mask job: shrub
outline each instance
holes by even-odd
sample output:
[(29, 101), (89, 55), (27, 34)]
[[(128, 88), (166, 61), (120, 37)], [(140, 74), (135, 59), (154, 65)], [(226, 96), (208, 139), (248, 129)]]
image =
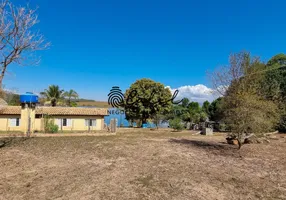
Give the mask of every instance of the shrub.
[(47, 132), (52, 133), (57, 133), (59, 128), (58, 125), (51, 123), (49, 123), (47, 127)]
[(219, 126), (219, 131), (223, 132), (227, 130), (227, 128), (226, 124), (222, 123), (220, 123)]
[(57, 133), (59, 129), (58, 125), (54, 124), (54, 119), (50, 118), (47, 114), (44, 118), (44, 129), (45, 133)]
[(182, 125), (182, 120), (179, 118), (175, 118), (169, 121), (170, 127), (178, 131), (185, 129), (184, 128), (183, 123)]

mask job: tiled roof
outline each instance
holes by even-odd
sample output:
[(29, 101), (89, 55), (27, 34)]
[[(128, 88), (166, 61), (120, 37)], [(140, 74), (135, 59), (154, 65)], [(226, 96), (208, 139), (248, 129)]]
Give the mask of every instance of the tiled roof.
[(40, 114), (57, 115), (73, 115), (77, 116), (81, 115), (88, 116), (104, 115), (108, 115), (107, 113), (107, 109), (101, 108), (90, 108), (72, 107), (40, 107), (36, 108), (36, 114)]
[[(107, 114), (107, 109), (101, 108), (89, 108), (71, 107), (37, 107), (36, 110), (36, 114), (58, 115), (69, 116), (81, 116), (79, 115), (86, 116), (96, 116), (100, 115), (104, 116), (109, 114)], [(0, 107), (0, 115), (11, 114), (21, 114), (21, 107), (19, 106), (2, 106), (4, 107)]]
[(0, 115), (20, 115), (21, 113), (21, 107), (19, 106), (0, 106)]

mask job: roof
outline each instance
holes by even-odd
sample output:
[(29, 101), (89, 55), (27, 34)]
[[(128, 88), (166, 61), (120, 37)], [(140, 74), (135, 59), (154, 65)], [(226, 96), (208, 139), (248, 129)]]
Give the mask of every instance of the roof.
[[(36, 110), (36, 114), (58, 115), (69, 116), (96, 116), (100, 115), (103, 116), (108, 115), (107, 113), (107, 109), (101, 108), (91, 108), (71, 107), (37, 107)], [(21, 113), (21, 107), (19, 106), (7, 106), (3, 107), (0, 107), (0, 116), (1, 114), (3, 115), (7, 114), (8, 116), (9, 114), (20, 115)]]
[(0, 115), (21, 115), (21, 107), (19, 106), (4, 106), (0, 107)]
[(107, 109), (101, 108), (90, 108), (72, 107), (40, 107), (36, 108), (36, 114), (40, 114), (57, 115), (73, 115), (77, 116), (82, 115), (86, 116), (107, 115)]

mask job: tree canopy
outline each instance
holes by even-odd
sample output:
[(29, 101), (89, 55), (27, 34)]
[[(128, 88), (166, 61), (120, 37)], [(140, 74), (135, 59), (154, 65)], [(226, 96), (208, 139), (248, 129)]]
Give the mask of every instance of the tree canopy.
[(144, 79), (137, 80), (137, 81), (131, 85), (129, 89), (125, 93), (125, 106), (124, 104), (126, 115), (126, 120), (141, 120), (142, 123), (146, 123), (148, 119), (154, 118), (157, 114), (167, 112), (171, 110), (172, 101), (171, 103), (172, 96), (171, 91), (162, 84), (149, 79)]
[(242, 52), (237, 54), (232, 54), (230, 57), (229, 65), (218, 71), (213, 74), (214, 86), (227, 85), (222, 102), (223, 119), (231, 128), (232, 132), (237, 138), (239, 143), (239, 147), (241, 147), (246, 136), (252, 133), (257, 135), (262, 132), (266, 132), (274, 129), (277, 122), (277, 105), (272, 101), (265, 98), (261, 93), (261, 85), (265, 80), (265, 76), (263, 72), (267, 69), (264, 63), (262, 63), (258, 57), (253, 57), (247, 52)]
[(284, 54), (278, 54), (270, 59), (267, 63), (266, 67), (266, 71), (265, 75), (264, 80), (261, 84), (261, 94), (267, 99), (272, 101), (276, 103), (279, 109), (280, 117), (280, 121), (278, 127), (281, 132), (286, 132), (286, 55)]
[(72, 90), (66, 91), (62, 90), (58, 85), (51, 85), (44, 91), (40, 93), (42, 97), (42, 98), (45, 102), (42, 103), (49, 103), (54, 107), (60, 104), (60, 105), (76, 107), (76, 103), (71, 101), (73, 100), (71, 99), (77, 99), (79, 96), (76, 91)]
[(215, 121), (217, 122), (222, 120), (223, 116), (222, 103), (222, 99), (224, 98), (220, 97), (216, 99), (209, 105), (209, 116), (211, 121)]
[(77, 99), (79, 96), (77, 92), (72, 89), (68, 90), (70, 91), (65, 91), (63, 94), (63, 96), (66, 100), (66, 102), (68, 106), (72, 106), (72, 104), (71, 100), (73, 99)]
[(55, 107), (57, 104), (59, 100), (63, 99), (63, 96), (64, 90), (61, 90), (58, 85), (50, 85), (47, 90), (46, 88), (45, 91), (40, 93), (45, 99), (46, 97), (46, 100), (50, 101), (52, 106)]

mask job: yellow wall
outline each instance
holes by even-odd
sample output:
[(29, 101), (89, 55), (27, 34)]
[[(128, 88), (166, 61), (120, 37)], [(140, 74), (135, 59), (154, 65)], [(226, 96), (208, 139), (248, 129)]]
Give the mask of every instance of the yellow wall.
[(30, 126), (30, 130), (32, 133), (34, 129), (35, 131), (35, 126), (34, 128), (35, 122), (35, 108), (28, 108), (26, 105), (26, 107), (21, 109), (21, 121), (20, 126), (22, 131), (25, 133), (28, 131), (29, 127), (28, 128), (29, 122), (28, 124), (29, 118), (30, 117), (31, 122)]
[(101, 125), (104, 124), (104, 117), (102, 116), (55, 116), (53, 117), (56, 121), (56, 119), (62, 119), (67, 118), (65, 119), (70, 119), (72, 120), (71, 125), (70, 127), (65, 126), (59, 127), (59, 130), (68, 131), (88, 131), (88, 126), (85, 126), (85, 119), (95, 119), (96, 121), (96, 126), (92, 127), (91, 125), (90, 129), (91, 131), (94, 130), (102, 130), (104, 127)]
[(41, 119), (37, 118), (34, 120), (34, 124), (33, 122), (32, 124), (34, 128), (34, 131), (43, 131), (44, 129), (44, 120), (42, 117)]
[[(90, 130), (90, 131), (99, 130), (103, 130), (104, 126), (104, 116), (53, 116), (54, 119), (62, 119), (66, 118), (67, 119), (71, 119), (71, 125), (70, 127), (62, 126), (64, 127), (59, 127), (59, 130), (68, 131), (88, 131), (88, 126), (85, 126), (85, 119), (96, 119), (96, 126), (92, 127), (91, 125)], [(26, 109), (23, 109), (21, 113), (23, 115), (0, 115), (0, 131), (17, 131), (26, 132), (27, 128), (28, 114)], [(35, 118), (34, 110), (30, 110), (31, 124), (31, 130), (32, 132), (37, 131), (43, 131), (44, 129), (44, 119), (42, 118)], [(16, 127), (10, 127), (10, 118), (20, 118), (20, 126)]]
[(16, 127), (11, 127), (10, 124), (10, 118), (21, 118), (21, 116), (19, 115), (0, 115), (0, 131), (21, 131), (21, 126), (22, 122), (20, 119), (20, 126)]

